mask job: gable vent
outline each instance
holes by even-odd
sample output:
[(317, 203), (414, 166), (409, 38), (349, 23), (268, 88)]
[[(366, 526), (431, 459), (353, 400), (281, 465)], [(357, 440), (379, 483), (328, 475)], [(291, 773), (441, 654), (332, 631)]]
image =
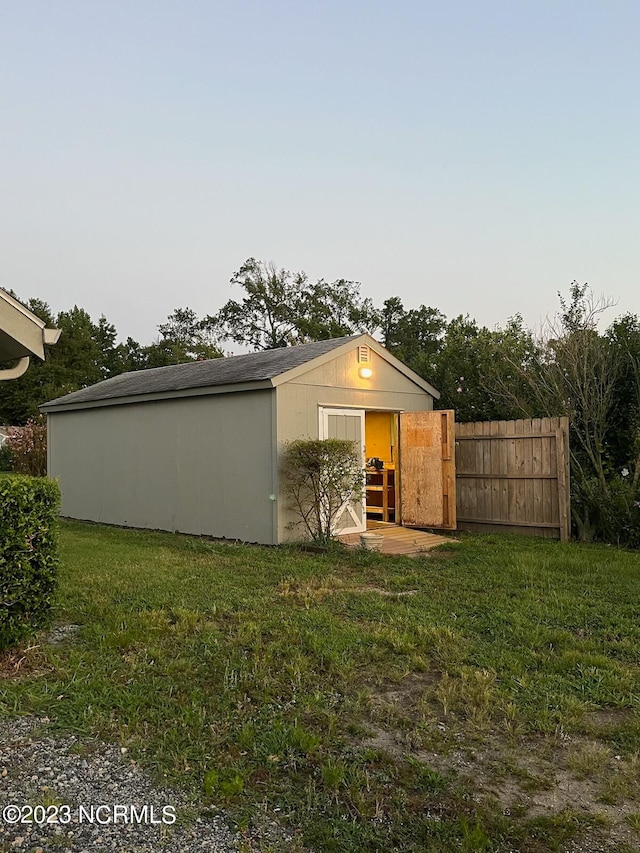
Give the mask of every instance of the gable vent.
[(368, 364), (370, 361), (370, 349), (368, 345), (361, 345), (357, 347), (358, 353), (358, 364)]

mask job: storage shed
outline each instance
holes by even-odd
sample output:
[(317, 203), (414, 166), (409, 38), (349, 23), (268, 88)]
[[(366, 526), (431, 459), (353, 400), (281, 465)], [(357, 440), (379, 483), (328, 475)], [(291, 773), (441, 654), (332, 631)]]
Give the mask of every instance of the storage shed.
[(339, 526), (344, 533), (366, 530), (367, 519), (429, 527), (455, 527), (452, 413), (431, 411), (438, 392), (368, 335), (357, 335), (292, 347), (123, 374), (49, 402), (40, 408), (48, 415), (48, 475), (59, 480), (62, 492), (62, 514), (71, 518), (142, 528), (158, 529), (269, 544), (300, 538), (303, 530), (290, 525), (296, 519), (288, 507), (279, 479), (279, 456), (285, 441), (302, 437), (344, 437), (358, 442), (364, 458), (381, 460), (367, 474), (366, 501), (345, 507)]

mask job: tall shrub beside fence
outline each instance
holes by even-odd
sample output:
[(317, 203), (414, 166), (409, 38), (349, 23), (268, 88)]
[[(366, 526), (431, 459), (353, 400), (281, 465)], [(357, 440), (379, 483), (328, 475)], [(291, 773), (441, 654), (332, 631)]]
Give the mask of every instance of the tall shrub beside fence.
[(6, 444), (10, 456), (11, 468), (14, 472), (34, 476), (45, 476), (47, 467), (47, 427), (46, 418), (41, 415), (36, 419), (32, 418), (28, 420), (25, 426), (19, 427), (9, 427)]
[(56, 483), (45, 479), (13, 475), (0, 478), (0, 649), (13, 645), (46, 623), (52, 604), (57, 582), (58, 566), (58, 513), (60, 494)]

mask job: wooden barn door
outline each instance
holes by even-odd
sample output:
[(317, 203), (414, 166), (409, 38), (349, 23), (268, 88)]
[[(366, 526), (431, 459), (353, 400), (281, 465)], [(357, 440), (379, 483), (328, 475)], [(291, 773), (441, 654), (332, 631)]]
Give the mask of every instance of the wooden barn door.
[(399, 446), (401, 519), (404, 526), (451, 529), (456, 529), (455, 463), (454, 410), (427, 412), (408, 412), (400, 414)]
[(363, 493), (360, 500), (349, 502), (343, 505), (339, 513), (335, 533), (342, 534), (362, 532), (366, 530), (366, 515), (363, 497), (364, 493), (364, 451), (365, 417), (364, 410), (320, 408), (320, 438), (331, 438), (346, 439), (355, 442), (359, 448), (363, 465)]

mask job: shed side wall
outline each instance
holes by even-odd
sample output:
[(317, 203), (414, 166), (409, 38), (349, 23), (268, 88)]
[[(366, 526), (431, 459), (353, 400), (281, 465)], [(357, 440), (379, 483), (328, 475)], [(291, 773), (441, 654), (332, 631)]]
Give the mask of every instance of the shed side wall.
[[(433, 409), (433, 398), (426, 392), (373, 352), (370, 366), (374, 375), (365, 381), (359, 377), (355, 348), (329, 362), (277, 387), (277, 436), (279, 453), (285, 442), (298, 438), (319, 438), (319, 409), (324, 406), (355, 407), (367, 410), (383, 409), (394, 411), (425, 411)], [(301, 527), (289, 527), (297, 518), (288, 508), (286, 497), (281, 486), (278, 493), (278, 536), (280, 542), (303, 538), (304, 534)]]
[(54, 413), (49, 414), (50, 444), (49, 475), (60, 480), (63, 516), (134, 527), (168, 530), (270, 544), (274, 543), (274, 502), (269, 499), (275, 488), (272, 459), (274, 391), (259, 391)]

